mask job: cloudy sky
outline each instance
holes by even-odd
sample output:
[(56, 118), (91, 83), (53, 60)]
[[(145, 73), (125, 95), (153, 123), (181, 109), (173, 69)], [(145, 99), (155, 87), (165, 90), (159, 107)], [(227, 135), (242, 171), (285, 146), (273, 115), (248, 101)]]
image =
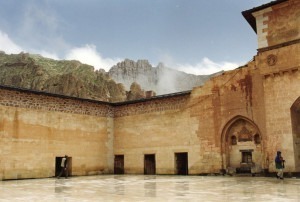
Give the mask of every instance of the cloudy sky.
[(235, 68), (251, 60), (256, 53), (257, 46), (256, 35), (250, 26), (243, 17), (241, 12), (270, 2), (266, 0), (0, 0), (0, 50), (4, 51), (9, 54), (13, 53), (26, 52), (38, 54), (55, 59), (75, 59), (94, 66), (96, 70), (100, 68), (108, 71), (110, 67), (126, 58), (134, 60), (147, 59), (154, 66), (161, 62), (170, 67), (193, 74), (208, 74), (223, 70)]

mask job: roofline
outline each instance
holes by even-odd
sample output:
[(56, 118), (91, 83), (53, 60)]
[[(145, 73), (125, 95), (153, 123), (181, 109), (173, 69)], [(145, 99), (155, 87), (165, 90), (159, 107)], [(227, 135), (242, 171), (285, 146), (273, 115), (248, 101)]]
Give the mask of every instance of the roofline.
[(49, 96), (54, 97), (62, 98), (67, 99), (71, 99), (75, 100), (91, 102), (95, 103), (104, 104), (110, 104), (109, 102), (94, 100), (92, 99), (82, 98), (70, 96), (59, 94), (52, 93), (48, 92), (35, 90), (23, 88), (11, 86), (5, 85), (0, 85), (0, 89), (4, 89), (16, 91), (28, 93), (33, 93), (33, 94)]
[(3, 89), (16, 91), (28, 93), (32, 93), (38, 95), (43, 95), (48, 96), (61, 98), (65, 99), (69, 99), (81, 101), (96, 103), (100, 104), (104, 104), (112, 106), (119, 106), (124, 105), (137, 103), (144, 102), (152, 100), (162, 99), (170, 97), (174, 97), (191, 94), (191, 90), (168, 94), (155, 96), (148, 98), (144, 98), (136, 100), (125, 101), (121, 102), (108, 102), (90, 99), (70, 96), (60, 94), (50, 93), (48, 92), (35, 90), (17, 87), (10, 86), (6, 85), (0, 85), (0, 89)]
[(254, 16), (253, 17), (252, 13), (272, 6), (275, 5), (288, 1), (289, 0), (275, 0), (277, 1), (273, 1), (266, 4), (260, 5), (262, 6), (255, 7), (251, 9), (243, 11), (242, 14), (252, 28), (255, 32), (256, 33), (257, 33), (256, 24), (256, 20)]
[(190, 91), (185, 91), (173, 93), (161, 95), (155, 96), (153, 96), (149, 98), (145, 98), (134, 100), (127, 101), (121, 102), (110, 103), (114, 106), (119, 106), (123, 105), (132, 104), (143, 102), (145, 102), (153, 100), (157, 100), (171, 97), (175, 97), (187, 95), (191, 94), (192, 90), (188, 90)]

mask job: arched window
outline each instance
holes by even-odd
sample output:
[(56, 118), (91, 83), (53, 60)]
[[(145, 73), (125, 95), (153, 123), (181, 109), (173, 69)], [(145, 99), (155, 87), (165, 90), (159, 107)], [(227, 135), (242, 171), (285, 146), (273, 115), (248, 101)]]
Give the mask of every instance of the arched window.
[(261, 143), (261, 139), (259, 135), (260, 134), (255, 134), (254, 136), (254, 140), (255, 144), (260, 144)]
[(232, 135), (234, 136), (231, 136), (231, 145), (236, 145), (237, 144), (237, 140), (236, 136)]

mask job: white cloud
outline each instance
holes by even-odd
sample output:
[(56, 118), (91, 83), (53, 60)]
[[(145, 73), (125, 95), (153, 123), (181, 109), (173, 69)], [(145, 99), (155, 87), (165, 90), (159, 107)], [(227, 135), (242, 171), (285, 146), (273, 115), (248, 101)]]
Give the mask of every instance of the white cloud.
[[(13, 41), (12, 41), (8, 35), (0, 30), (0, 50), (3, 51), (8, 54), (18, 54), (21, 52), (27, 52), (25, 49), (18, 45)], [(49, 51), (41, 50), (33, 50), (29, 52), (33, 54), (35, 54), (34, 53), (42, 55), (44, 57), (55, 59), (59, 59), (60, 58), (56, 55), (58, 54), (47, 52)]]
[[(50, 52), (46, 50), (30, 49), (29, 53), (42, 55), (44, 57), (51, 58), (57, 60), (63, 58), (67, 60), (77, 60), (85, 64), (91, 65), (95, 67), (95, 69), (99, 69), (101, 68), (106, 70), (107, 71), (114, 65), (123, 60), (119, 58), (103, 58), (99, 52), (97, 52), (96, 47), (95, 45), (84, 45), (86, 46), (70, 49), (65, 56), (66, 57), (59, 57), (57, 53), (54, 52)], [(8, 54), (17, 54), (23, 51), (24, 52), (29, 52), (23, 48), (15, 43), (14, 41), (10, 39), (8, 35), (0, 30), (0, 50), (5, 52)]]
[(207, 75), (211, 74), (224, 70), (231, 70), (236, 68), (242, 65), (242, 63), (228, 62), (225, 61), (223, 62), (218, 63), (214, 62), (208, 58), (205, 57), (198, 63), (194, 65), (188, 64), (175, 64), (172, 68), (188, 73), (198, 75)]
[(108, 58), (103, 58), (100, 53), (97, 52), (96, 47), (95, 45), (88, 45), (88, 44), (82, 47), (76, 48), (71, 49), (65, 58), (68, 60), (77, 60), (83, 63), (91, 65), (95, 67), (95, 69), (104, 69), (107, 71), (114, 65), (119, 62), (123, 60), (119, 58), (114, 59)]
[(0, 30), (0, 50), (6, 52), (7, 54), (18, 53), (22, 52), (23, 50), (23, 49), (11, 40), (8, 35)]
[[(70, 49), (64, 57), (59, 57), (57, 53), (44, 50), (30, 50), (30, 53), (34, 53), (39, 54), (45, 57), (54, 59), (58, 60), (61, 58), (69, 60), (77, 60), (83, 63), (94, 66), (96, 70), (101, 68), (107, 71), (114, 65), (123, 60), (120, 58), (105, 58), (96, 50), (96, 46), (92, 44), (91, 45), (87, 44), (87, 45), (81, 47), (77, 47)], [(168, 54), (164, 54), (161, 58), (165, 65), (171, 68), (188, 73), (198, 75), (206, 75), (218, 72), (224, 70), (229, 70), (234, 69), (244, 64), (243, 63), (231, 62), (225, 62), (227, 61), (217, 63), (205, 57), (198, 63), (194, 64), (180, 64), (176, 63), (174, 59)], [(14, 53), (26, 52), (27, 50), (18, 45), (5, 33), (0, 30), (0, 50), (1, 50), (9, 54)]]
[(209, 75), (223, 70), (225, 71), (234, 69), (244, 64), (244, 62), (231, 62), (229, 61), (215, 62), (210, 59), (206, 57), (202, 58), (199, 62), (194, 64), (184, 63), (180, 63), (176, 62), (176, 60), (172, 55), (167, 52), (165, 52), (161, 51), (159, 58), (160, 61), (166, 66), (170, 68), (185, 72), (190, 74), (199, 75)]

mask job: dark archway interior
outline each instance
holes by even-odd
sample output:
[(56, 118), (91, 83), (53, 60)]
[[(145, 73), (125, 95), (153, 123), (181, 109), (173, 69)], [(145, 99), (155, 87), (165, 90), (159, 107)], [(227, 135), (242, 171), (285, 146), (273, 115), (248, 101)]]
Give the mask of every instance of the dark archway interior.
[(300, 97), (299, 97), (292, 106), (291, 109), (291, 113), (292, 131), (293, 135), (294, 151), (295, 164), (295, 168), (297, 172), (300, 172)]

